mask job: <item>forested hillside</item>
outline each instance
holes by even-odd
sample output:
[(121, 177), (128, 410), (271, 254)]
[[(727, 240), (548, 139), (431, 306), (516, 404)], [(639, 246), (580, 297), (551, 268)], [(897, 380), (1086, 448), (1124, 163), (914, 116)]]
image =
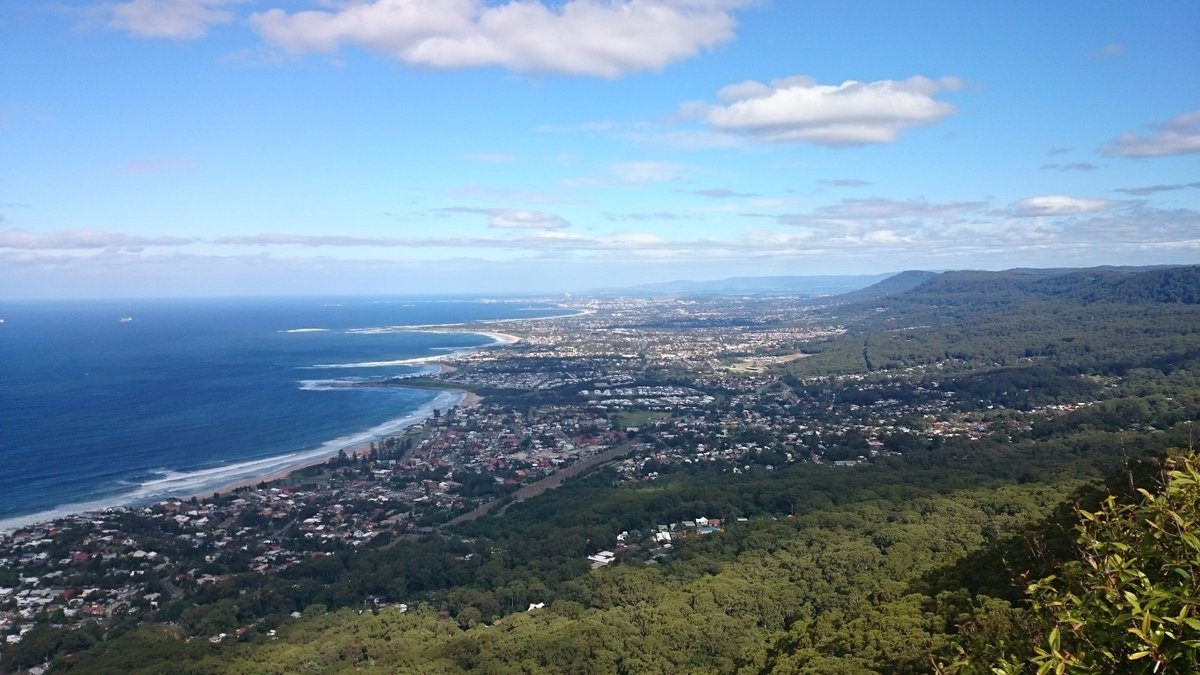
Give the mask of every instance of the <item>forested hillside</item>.
[(915, 270), (910, 270), (895, 275), (865, 288), (835, 296), (827, 301), (839, 305), (862, 302), (899, 294), (912, 289), (924, 283), (937, 276), (937, 273)]
[[(26, 666), (54, 654), (54, 667), (73, 672), (733, 673), (861, 673), (988, 672), (992, 665), (1020, 673), (1026, 662), (1096, 672), (1194, 673), (1200, 617), (1194, 616), (1200, 571), (1196, 565), (1194, 454), (1173, 461), (1174, 493), (1164, 481), (1163, 457), (1194, 444), (1193, 422), (1200, 416), (1200, 268), (941, 274), (901, 293), (821, 310), (811, 321), (843, 325), (844, 333), (803, 344), (807, 356), (773, 364), (760, 391), (776, 409), (803, 411), (805, 424), (771, 431), (754, 410), (717, 410), (731, 420), (718, 435), (675, 433), (680, 412), (641, 416), (628, 438), (661, 452), (637, 459), (654, 480), (627, 481), (614, 463), (528, 501), (507, 503), (490, 515), (416, 537), (314, 559), (275, 578), (238, 577), (206, 588), (153, 623), (135, 623), (107, 638), (44, 631), (7, 657), (6, 667)], [(1158, 560), (1163, 543), (1179, 544), (1156, 570), (1109, 592), (1093, 585), (1097, 545), (1110, 554), (1132, 540), (1141, 559)], [(670, 463), (661, 458), (675, 445), (729, 448), (789, 433), (791, 445), (761, 449), (746, 458)], [(593, 570), (587, 556), (627, 536), (643, 538), (702, 517), (719, 525), (674, 536), (669, 554), (649, 543), (620, 548), (612, 565)], [(1161, 502), (1159, 527), (1177, 530), (1131, 532), (1114, 523)], [(911, 411), (865, 434), (863, 424), (898, 406)], [(707, 373), (695, 379), (730, 407), (737, 396), (707, 382)], [(205, 636), (249, 625), (241, 640), (205, 640)], [(1085, 654), (1111, 644), (1112, 659), (1087, 660)], [(1096, 597), (1114, 605), (1092, 625)], [(521, 393), (521, 406), (535, 405), (537, 394)], [(1133, 613), (1150, 623), (1127, 626)]]
[(952, 272), (939, 275), (902, 294), (825, 310), (828, 320), (848, 321), (847, 335), (809, 348), (816, 356), (795, 363), (792, 370), (799, 375), (864, 371), (902, 371), (907, 368), (937, 364), (940, 372), (976, 371), (981, 368), (1019, 369), (1043, 365), (1069, 375), (1121, 376), (1142, 367), (1168, 372), (1200, 357), (1200, 309), (1196, 293), (1200, 286), (1200, 266), (1131, 272), (1085, 271), (1051, 274), (1040, 271), (984, 272)]

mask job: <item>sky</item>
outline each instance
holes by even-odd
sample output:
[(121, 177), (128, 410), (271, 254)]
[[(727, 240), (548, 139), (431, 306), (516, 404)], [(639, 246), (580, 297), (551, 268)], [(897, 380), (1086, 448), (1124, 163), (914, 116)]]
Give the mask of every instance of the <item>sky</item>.
[(1200, 2), (803, 2), (792, 0), (129, 0), (95, 2), (0, 0), (0, 298), (251, 295), (571, 292), (677, 279), (704, 280), (735, 276), (861, 274), (926, 270), (1200, 263)]

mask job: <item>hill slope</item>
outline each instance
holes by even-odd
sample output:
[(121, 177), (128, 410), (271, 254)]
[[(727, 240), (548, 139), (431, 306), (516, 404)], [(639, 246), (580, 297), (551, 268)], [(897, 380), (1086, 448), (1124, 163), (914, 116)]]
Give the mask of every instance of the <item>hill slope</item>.
[(814, 356), (791, 364), (796, 375), (885, 371), (938, 364), (949, 372), (975, 369), (1049, 364), (1057, 371), (1073, 374), (1121, 375), (1137, 367), (1176, 367), (1195, 358), (1200, 351), (1200, 305), (1193, 300), (1200, 295), (1200, 266), (1161, 269), (979, 272), (949, 272), (937, 275), (904, 292), (854, 303), (824, 307), (818, 320), (841, 323), (849, 329), (845, 335), (805, 348)]
[(937, 273), (925, 271), (912, 270), (902, 272), (864, 288), (835, 296), (828, 301), (832, 303), (843, 304), (868, 301), (895, 295), (908, 291), (921, 285), (938, 276)]

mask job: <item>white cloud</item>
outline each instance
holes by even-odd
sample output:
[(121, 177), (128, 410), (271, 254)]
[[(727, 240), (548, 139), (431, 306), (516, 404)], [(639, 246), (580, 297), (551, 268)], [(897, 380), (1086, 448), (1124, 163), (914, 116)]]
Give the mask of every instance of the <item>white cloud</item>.
[(487, 208), (457, 207), (451, 207), (440, 210), (450, 213), (467, 213), (484, 215), (488, 216), (490, 227), (500, 229), (528, 229), (551, 230), (569, 227), (570, 223), (561, 217), (556, 215), (540, 211), (517, 209)]
[(1156, 131), (1148, 137), (1126, 132), (1100, 150), (1103, 155), (1136, 158), (1157, 157), (1200, 153), (1200, 110), (1195, 110), (1180, 115), (1166, 122), (1150, 126)]
[(196, 39), (205, 36), (213, 25), (232, 23), (234, 17), (227, 7), (241, 0), (129, 0), (110, 6), (108, 25), (112, 28), (129, 32), (140, 37), (159, 38), (178, 40)]
[(1159, 192), (1174, 191), (1189, 188), (1195, 188), (1200, 189), (1200, 181), (1186, 184), (1160, 184), (1130, 188), (1124, 188), (1116, 189), (1115, 191), (1134, 196), (1149, 196)]
[(752, 80), (748, 80), (740, 83), (725, 86), (717, 92), (717, 98), (723, 102), (728, 103), (734, 103), (741, 100), (746, 100), (770, 96), (774, 91), (771, 86)]
[(1123, 202), (1093, 198), (1080, 198), (1061, 195), (1049, 195), (1032, 197), (1016, 202), (1013, 206), (1011, 214), (1020, 217), (1053, 216), (1066, 216), (1099, 213), (1124, 204)]
[(51, 233), (36, 233), (23, 230), (12, 229), (0, 232), (0, 249), (49, 250), (78, 250), (115, 248), (124, 249), (133, 249), (148, 246), (180, 246), (192, 243), (196, 240), (170, 236), (148, 237), (90, 229), (80, 229)]
[(736, 22), (730, 11), (746, 4), (746, 0), (568, 0), (550, 5), (534, 0), (487, 2), (480, 0), (376, 0), (338, 4), (335, 9), (288, 12), (278, 8), (251, 15), (251, 23), (265, 40), (293, 54), (336, 52), (343, 44), (352, 44), (416, 65), (443, 68), (499, 66), (518, 71), (597, 76), (612, 78), (636, 71), (657, 70), (733, 39)]
[(569, 223), (564, 219), (555, 215), (537, 211), (504, 209), (491, 212), (489, 222), (491, 227), (503, 229), (556, 229), (568, 227)]
[(723, 105), (688, 103), (682, 109), (683, 114), (698, 115), (716, 130), (770, 142), (805, 142), (823, 145), (844, 146), (894, 142), (903, 130), (935, 123), (954, 113), (955, 107), (932, 97), (940, 91), (961, 89), (961, 80), (950, 77), (933, 80), (919, 75), (902, 81), (884, 80), (872, 82), (847, 81), (839, 85), (822, 85), (805, 76), (773, 81), (770, 85), (749, 81), (725, 87), (717, 94)]
[(931, 219), (944, 221), (957, 219), (986, 207), (985, 202), (960, 202), (956, 201), (931, 203), (923, 199), (905, 200), (895, 200), (883, 198), (862, 198), (858, 199), (845, 199), (836, 204), (821, 207), (809, 213), (779, 215), (776, 219), (781, 224), (808, 226), (838, 225), (842, 226), (850, 222), (870, 222), (885, 221), (892, 222)]

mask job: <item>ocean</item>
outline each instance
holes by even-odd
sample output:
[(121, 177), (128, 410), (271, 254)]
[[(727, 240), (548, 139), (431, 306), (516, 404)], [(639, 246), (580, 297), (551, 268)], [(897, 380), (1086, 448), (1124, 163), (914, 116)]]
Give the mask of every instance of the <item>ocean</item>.
[(431, 366), (411, 361), (494, 344), (492, 338), (476, 333), (414, 331), (410, 328), (560, 316), (572, 312), (544, 304), (436, 299), (244, 299), (0, 302), (0, 524), (0, 531), (69, 513), (150, 502), (170, 496), (203, 494), (237, 481), (276, 471), (398, 430), (462, 399), (460, 393), (399, 387), (348, 387), (344, 385), (429, 372)]

